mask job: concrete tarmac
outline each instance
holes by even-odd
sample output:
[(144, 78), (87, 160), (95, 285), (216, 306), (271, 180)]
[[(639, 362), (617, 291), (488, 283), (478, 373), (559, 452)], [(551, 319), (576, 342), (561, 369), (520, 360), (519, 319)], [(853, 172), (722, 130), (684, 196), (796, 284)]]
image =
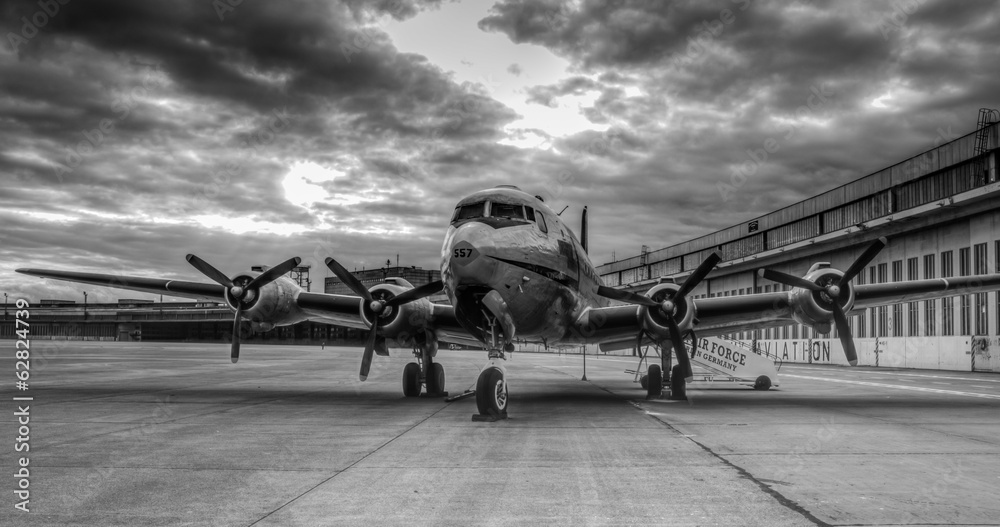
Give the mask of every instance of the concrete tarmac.
[[(14, 509), (16, 478), (6, 477), (0, 525), (774, 525), (1000, 525), (1000, 374), (785, 365), (780, 371), (781, 389), (762, 392), (727, 384), (690, 386), (688, 402), (644, 401), (644, 391), (623, 370), (636, 364), (625, 357), (589, 357), (584, 383), (581, 356), (517, 353), (507, 362), (511, 419), (495, 423), (472, 422), (474, 398), (448, 403), (438, 398), (403, 398), (400, 374), (410, 354), (376, 357), (367, 383), (357, 381), (361, 349), (246, 345), (236, 366), (230, 363), (228, 345), (33, 341), (30, 389), (14, 391), (14, 341), (0, 341), (5, 371), (0, 471), (10, 476), (18, 470), (16, 396), (30, 396), (30, 514)], [(447, 370), (447, 389), (455, 395), (475, 383), (485, 352), (441, 350), (438, 358)]]

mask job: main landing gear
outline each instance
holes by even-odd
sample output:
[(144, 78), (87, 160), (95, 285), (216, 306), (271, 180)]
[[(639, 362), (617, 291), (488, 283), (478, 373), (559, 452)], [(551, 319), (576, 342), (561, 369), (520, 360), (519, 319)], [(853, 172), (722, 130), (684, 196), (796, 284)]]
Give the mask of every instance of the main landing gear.
[(434, 362), (437, 348), (437, 342), (429, 342), (415, 347), (413, 353), (416, 360), (407, 364), (404, 368), (402, 378), (402, 384), (404, 396), (409, 397), (417, 397), (421, 395), (421, 388), (426, 387), (426, 397), (445, 397), (449, 394), (445, 390), (445, 370), (441, 364)]
[[(641, 376), (640, 381), (641, 386), (647, 391), (647, 399), (658, 399), (663, 396), (663, 386), (668, 386), (668, 400), (687, 400), (686, 393), (686, 382), (684, 376), (683, 367), (679, 364), (671, 366), (673, 345), (668, 341), (661, 344), (656, 343), (652, 344), (660, 357), (660, 364), (649, 364), (646, 374)], [(640, 363), (649, 354), (638, 351), (640, 355)], [(669, 372), (668, 378), (664, 380), (664, 372)]]

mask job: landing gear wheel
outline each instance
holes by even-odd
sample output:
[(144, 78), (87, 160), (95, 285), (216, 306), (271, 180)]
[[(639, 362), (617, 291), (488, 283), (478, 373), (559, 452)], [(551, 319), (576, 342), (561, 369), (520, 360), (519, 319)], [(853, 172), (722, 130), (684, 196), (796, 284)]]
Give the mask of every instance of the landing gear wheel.
[(508, 392), (503, 373), (499, 368), (491, 367), (482, 371), (477, 381), (476, 396), (477, 408), (481, 416), (488, 417), (494, 420), (507, 418)]
[(679, 364), (672, 367), (670, 379), (671, 400), (687, 400), (686, 393), (686, 382), (684, 378), (684, 368)]
[(648, 366), (646, 381), (647, 399), (654, 399), (659, 397), (662, 393), (662, 373), (660, 365), (655, 364)]
[(410, 362), (404, 368), (402, 378), (403, 392), (405, 397), (415, 397), (419, 396), (421, 387), (420, 378), (420, 366), (414, 362)]
[(445, 390), (445, 371), (443, 365), (436, 363), (432, 363), (426, 379), (426, 391), (428, 395), (434, 395), (443, 393)]
[(756, 380), (754, 386), (755, 390), (765, 391), (769, 389), (772, 385), (770, 378), (765, 375), (760, 375)]
[(640, 377), (640, 384), (643, 390), (648, 389), (648, 375), (645, 374)]

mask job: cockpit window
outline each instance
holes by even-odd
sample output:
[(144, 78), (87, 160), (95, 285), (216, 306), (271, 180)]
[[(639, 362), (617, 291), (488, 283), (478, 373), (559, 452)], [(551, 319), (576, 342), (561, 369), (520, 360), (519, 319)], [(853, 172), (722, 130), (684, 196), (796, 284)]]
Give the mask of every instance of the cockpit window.
[(485, 217), (486, 202), (480, 202), (462, 206), (456, 208), (455, 214), (452, 221), (464, 220)]
[(545, 221), (544, 216), (540, 211), (537, 215), (537, 223), (541, 232), (545, 233), (549, 232), (547, 230), (547, 226)]
[(526, 218), (530, 221), (535, 222), (535, 216), (533, 208), (525, 206), (525, 210), (526, 214)]
[(496, 217), (516, 219), (525, 219), (524, 214), (523, 206), (510, 204), (497, 203), (493, 202), (491, 209), (491, 217)]

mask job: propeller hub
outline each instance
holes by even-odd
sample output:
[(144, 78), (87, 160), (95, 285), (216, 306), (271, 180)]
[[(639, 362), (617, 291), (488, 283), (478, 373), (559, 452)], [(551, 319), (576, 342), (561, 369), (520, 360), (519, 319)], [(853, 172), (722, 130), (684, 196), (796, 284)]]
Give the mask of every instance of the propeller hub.
[(234, 285), (230, 290), (232, 296), (238, 299), (240, 299), (243, 295), (244, 291), (245, 291), (243, 287)]
[(834, 299), (838, 298), (841, 292), (841, 288), (837, 285), (833, 284), (828, 287), (826, 291), (829, 296)]
[(668, 299), (663, 301), (660, 306), (662, 311), (668, 315), (673, 316), (676, 307), (673, 301)]
[(385, 304), (378, 300), (373, 300), (369, 305), (370, 308), (374, 313), (379, 314), (384, 310)]

